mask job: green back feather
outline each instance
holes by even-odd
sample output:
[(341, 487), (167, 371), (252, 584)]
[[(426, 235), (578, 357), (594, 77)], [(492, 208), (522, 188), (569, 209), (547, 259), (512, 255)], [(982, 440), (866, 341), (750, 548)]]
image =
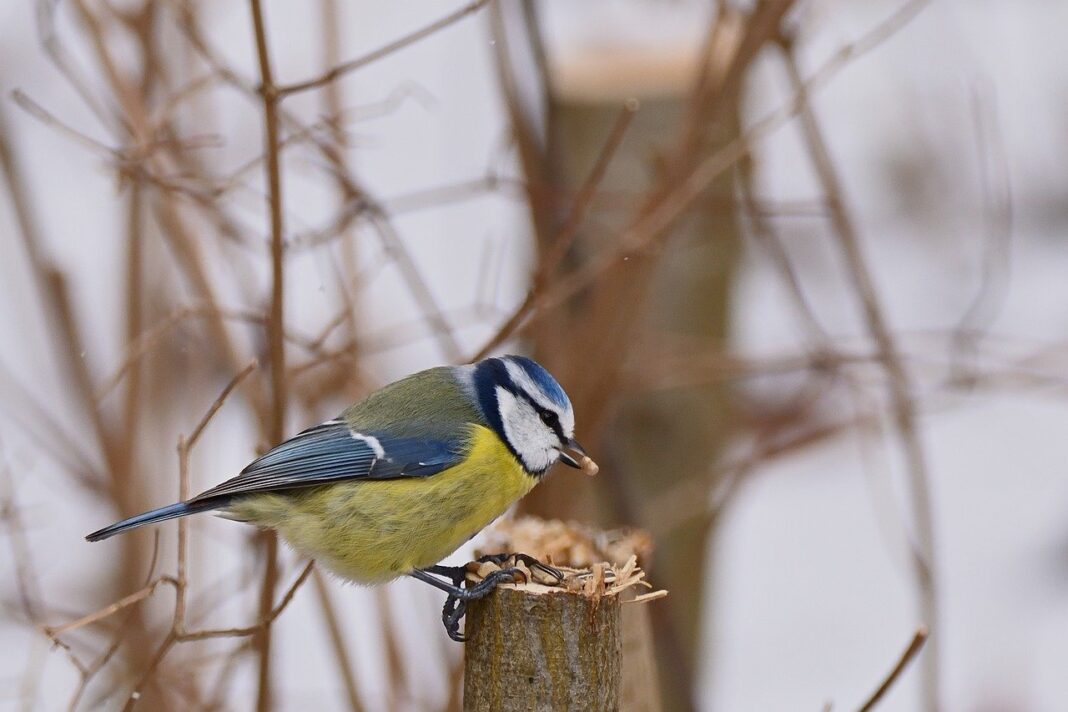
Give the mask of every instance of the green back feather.
[(385, 429), (398, 436), (449, 439), (465, 438), (468, 424), (488, 425), (482, 413), (456, 377), (454, 369), (447, 367), (435, 367), (411, 375), (384, 387), (344, 411), (342, 416), (350, 427), (358, 432)]

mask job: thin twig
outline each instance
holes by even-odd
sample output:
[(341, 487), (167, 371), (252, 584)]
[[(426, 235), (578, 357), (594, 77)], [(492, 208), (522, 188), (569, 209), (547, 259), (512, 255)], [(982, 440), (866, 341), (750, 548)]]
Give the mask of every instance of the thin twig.
[[(912, 559), (921, 614), (927, 626), (937, 634), (939, 628), (938, 583), (935, 567), (935, 538), (930, 499), (928, 458), (919, 430), (916, 407), (912, 399), (913, 386), (898, 349), (879, 297), (869, 265), (863, 253), (856, 225), (844, 202), (844, 188), (831, 158), (828, 144), (812, 107), (789, 38), (782, 38), (785, 62), (792, 86), (799, 96), (799, 114), (802, 130), (815, 171), (826, 195), (834, 235), (863, 311), (866, 326), (877, 346), (879, 355), (888, 376), (895, 435), (904, 453), (909, 477), (911, 506), (916, 528)], [(939, 708), (940, 692), (938, 639), (931, 644), (924, 661), (923, 701), (926, 711), (933, 712)], [(905, 7), (914, 16), (926, 3), (911, 3)]]
[(1013, 205), (1012, 185), (1004, 143), (993, 111), (981, 101), (981, 96), (974, 94), (973, 101), (976, 148), (979, 166), (985, 229), (983, 242), (979, 285), (971, 301), (958, 322), (957, 335), (953, 344), (957, 362), (950, 370), (954, 376), (965, 371), (968, 358), (974, 355), (979, 341), (996, 317), (1008, 294), (1009, 278), (1012, 271)]
[(190, 449), (196, 444), (204, 430), (229, 396), (241, 383), (249, 375), (258, 367), (258, 363), (254, 358), (240, 371), (230, 381), (223, 389), (196, 425), (185, 443), (185, 449)]
[(46, 627), (43, 632), (50, 637), (54, 637), (90, 625), (113, 615), (149, 597), (163, 584), (174, 585), (175, 579), (168, 577), (161, 577), (137, 591), (126, 596), (105, 607), (71, 622), (55, 627)]
[[(180, 437), (177, 450), (179, 461), (179, 501), (185, 501), (190, 497), (189, 474), (189, 462), (192, 449), (198, 441), (205, 429), (223, 405), (230, 394), (237, 388), (240, 383), (256, 369), (258, 364), (254, 359), (234, 376), (207, 410), (194, 428), (190, 437)], [(176, 595), (173, 623), (174, 632), (181, 634), (185, 627), (186, 598), (188, 587), (187, 571), (188, 537), (188, 520), (183, 517), (178, 520)]]
[(142, 696), (142, 691), (152, 679), (155, 673), (170, 650), (177, 641), (174, 632), (170, 631), (157, 648), (145, 669), (134, 684), (123, 708), (123, 712), (132, 712)]
[(182, 642), (214, 638), (252, 636), (270, 628), (271, 624), (286, 609), (293, 599), (296, 593), (305, 582), (313, 570), (314, 561), (309, 561), (304, 567), (299, 575), (283, 595), (278, 604), (272, 608), (254, 625), (241, 628), (215, 629), (184, 632), (177, 636), (177, 641)]
[[(265, 328), (269, 317), (257, 311), (245, 309), (226, 309), (210, 305), (191, 305), (177, 308), (172, 313), (141, 333), (126, 349), (126, 354), (121, 363), (96, 391), (96, 397), (99, 402), (108, 397), (135, 365), (160, 343), (163, 337), (187, 320), (203, 318), (243, 322)], [(286, 341), (321, 356), (321, 347), (316, 341), (288, 331), (285, 336)]]
[(489, 1), (487, 0), (476, 0), (454, 12), (416, 31), (394, 41), (361, 57), (346, 62), (333, 68), (321, 75), (312, 79), (277, 87), (278, 94), (283, 97), (292, 94), (324, 86), (346, 74), (372, 63), (424, 38), (452, 24), (477, 11)]
[(335, 654), (337, 667), (345, 687), (349, 709), (353, 712), (360, 712), (364, 709), (360, 699), (354, 673), (353, 663), (347, 647), (339, 620), (327, 586), (327, 581), (319, 569), (313, 569), (313, 585), (324, 620)]
[(639, 104), (635, 99), (625, 102), (591, 170), (576, 195), (567, 216), (547, 254), (532, 277), (531, 286), (522, 302), (504, 322), (493, 335), (468, 361), (474, 362), (482, 359), (512, 336), (518, 327), (536, 305), (536, 298), (543, 290), (550, 276), (559, 268), (575, 240), (592, 205), (594, 196), (636, 113), (639, 109)]
[[(351, 207), (345, 219), (334, 224), (334, 231), (339, 234), (348, 229), (350, 220), (359, 215), (366, 215), (385, 251), (396, 261), (402, 277), (438, 340), (446, 359), (455, 362), (460, 360), (463, 354), (440, 307), (430, 291), (424, 278), (392, 224), (386, 211), (356, 182), (339, 161), (329, 142), (312, 134), (312, 143), (323, 155), (332, 169), (335, 178), (340, 181), (350, 196), (348, 200)], [(262, 93), (262, 88), (257, 90), (222, 62), (218, 55), (207, 44), (192, 16), (184, 13), (182, 27), (192, 44), (225, 81), (246, 95), (257, 96)], [(278, 107), (279, 116), (288, 124), (299, 125), (295, 118), (289, 116)]]
[(898, 660), (894, 667), (880, 685), (860, 708), (857, 712), (870, 712), (901, 675), (907, 666), (921, 650), (928, 637), (928, 629), (922, 625), (916, 631), (911, 641)]
[(515, 330), (522, 333), (557, 307), (583, 290), (627, 256), (649, 250), (686, 211), (690, 209), (714, 180), (748, 154), (755, 144), (769, 136), (799, 113), (807, 97), (824, 87), (855, 60), (878, 47), (915, 16), (931, 0), (912, 0), (855, 42), (845, 45), (833, 54), (804, 82), (803, 89), (781, 106), (753, 124), (747, 131), (706, 158), (651, 210), (640, 212), (636, 218), (619, 236), (614, 247), (603, 251), (594, 259), (538, 295), (527, 319)]
[(17, 500), (15, 484), (4, 452), (0, 448), (0, 522), (4, 527), (11, 551), (11, 557), (14, 563), (15, 579), (23, 615), (31, 622), (36, 622), (40, 618), (42, 601), (40, 587), (29, 544), (26, 539), (26, 529)]

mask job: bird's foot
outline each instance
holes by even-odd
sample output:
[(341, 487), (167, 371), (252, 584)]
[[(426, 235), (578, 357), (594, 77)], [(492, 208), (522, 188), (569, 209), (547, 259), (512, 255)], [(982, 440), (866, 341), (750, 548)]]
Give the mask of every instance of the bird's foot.
[(449, 637), (453, 640), (459, 642), (465, 642), (466, 638), (459, 630), (459, 623), (466, 613), (466, 602), (450, 596), (445, 601), (442, 613), (442, 621)]
[(522, 569), (516, 568), (494, 570), (477, 583), (467, 588), (457, 588), (457, 592), (450, 592), (443, 607), (442, 620), (450, 639), (460, 642), (466, 641), (466, 637), (459, 631), (460, 620), (465, 616), (468, 601), (480, 599), (490, 594), (499, 583), (513, 583), (527, 580), (527, 574)]
[[(459, 642), (466, 641), (465, 637), (459, 630), (459, 624), (466, 613), (467, 602), (487, 596), (500, 583), (526, 582), (532, 571), (538, 571), (559, 580), (563, 577), (562, 572), (526, 554), (495, 554), (481, 557), (467, 566), (455, 567), (436, 565), (412, 572), (412, 576), (432, 585), (448, 594), (442, 612), (442, 622), (450, 638)], [(478, 564), (490, 563), (500, 566), (511, 563), (521, 563), (525, 568), (514, 566), (496, 569), (485, 574), (481, 580), (464, 588), (468, 573), (478, 573)], [(447, 578), (451, 583), (439, 580), (436, 576)]]
[(502, 567), (507, 563), (522, 563), (532, 571), (539, 571), (553, 578), (558, 582), (563, 580), (564, 576), (563, 572), (550, 565), (543, 563), (534, 557), (523, 553), (502, 553), (500, 554), (490, 554), (482, 556), (476, 559), (475, 562), (480, 563), (492, 563)]

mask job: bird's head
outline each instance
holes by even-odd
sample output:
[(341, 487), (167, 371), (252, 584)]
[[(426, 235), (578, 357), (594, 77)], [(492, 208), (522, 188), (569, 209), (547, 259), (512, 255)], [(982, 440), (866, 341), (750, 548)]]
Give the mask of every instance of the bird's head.
[(574, 451), (592, 465), (583, 449), (574, 438), (575, 419), (570, 400), (560, 385), (545, 368), (529, 358), (512, 355), (482, 360), (474, 366), (473, 383), (482, 413), (528, 473), (541, 476), (558, 460), (572, 467), (589, 470), (565, 451)]

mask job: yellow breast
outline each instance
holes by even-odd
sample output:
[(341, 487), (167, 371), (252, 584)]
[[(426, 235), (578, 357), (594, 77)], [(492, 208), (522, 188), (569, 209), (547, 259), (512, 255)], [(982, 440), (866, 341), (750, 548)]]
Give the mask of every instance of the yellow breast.
[(486, 427), (472, 425), (468, 455), (462, 463), (432, 476), (379, 481), (350, 481), (286, 493), (257, 495), (234, 505), (231, 515), (275, 530), (295, 549), (313, 558), (344, 578), (363, 583), (382, 582), (439, 562), (500, 515), (538, 482), (526, 473), (496, 434)]

